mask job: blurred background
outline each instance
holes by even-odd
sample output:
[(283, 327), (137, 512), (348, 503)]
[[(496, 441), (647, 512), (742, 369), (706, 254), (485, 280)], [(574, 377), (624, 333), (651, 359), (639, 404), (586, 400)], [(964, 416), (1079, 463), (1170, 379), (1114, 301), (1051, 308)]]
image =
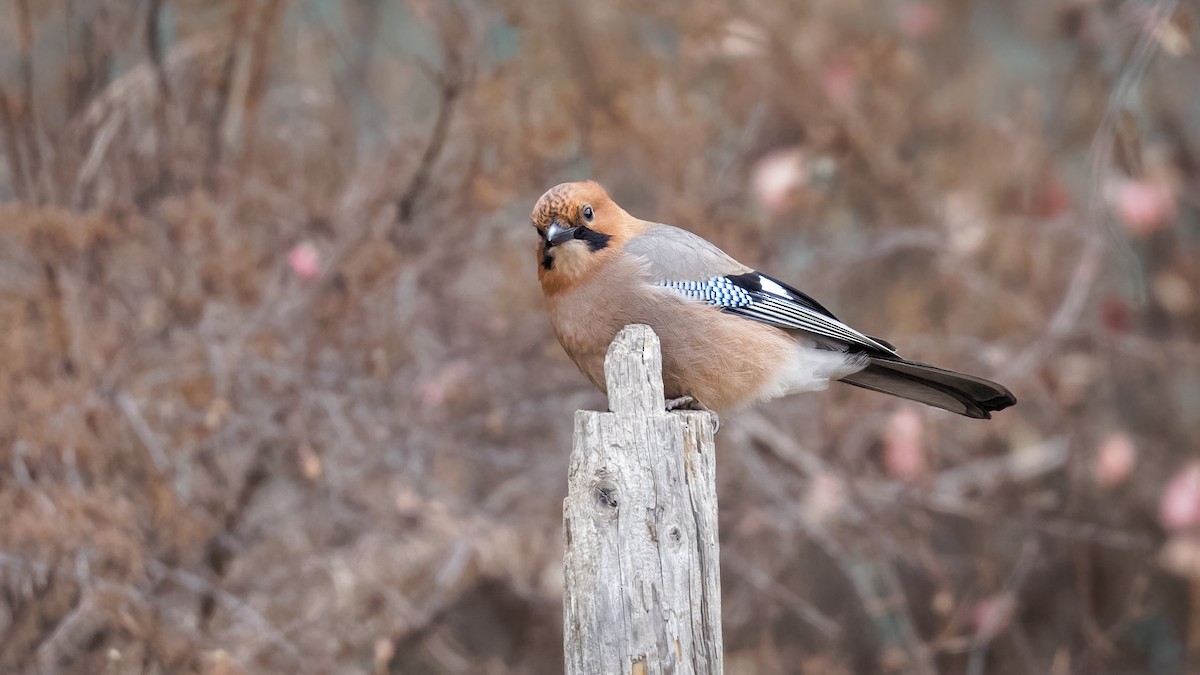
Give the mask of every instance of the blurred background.
[(598, 179), (632, 214), (693, 229), (739, 258), (810, 292), (850, 324), (893, 341), (908, 356), (1004, 381), (1021, 403), (983, 423), (843, 386), (725, 416), (718, 440), (726, 671), (732, 675), (890, 673), (1198, 673), (1200, 668), (1200, 81), (1193, 1), (737, 0), (578, 3), (527, 0), (2, 0), (0, 20), (0, 673), (561, 673), (561, 511), (574, 410), (606, 407), (557, 346), (542, 309), (528, 212), (542, 191), (563, 180)]

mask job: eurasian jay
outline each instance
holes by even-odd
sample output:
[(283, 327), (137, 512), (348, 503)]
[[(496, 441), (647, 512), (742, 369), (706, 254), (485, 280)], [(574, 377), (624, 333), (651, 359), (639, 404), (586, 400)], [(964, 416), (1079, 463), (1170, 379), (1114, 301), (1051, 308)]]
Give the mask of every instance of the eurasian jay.
[(832, 379), (976, 418), (990, 419), (990, 413), (1013, 405), (1017, 400), (1005, 386), (980, 378), (901, 358), (892, 344), (850, 328), (808, 295), (734, 260), (710, 242), (686, 230), (636, 219), (616, 204), (599, 184), (590, 181), (559, 184), (540, 197), (530, 217), (538, 235), (538, 274), (554, 332), (568, 355), (591, 382), (604, 391), (604, 360), (608, 346), (624, 325), (638, 323), (649, 325), (661, 339), (664, 391), (678, 408), (683, 404), (719, 412), (795, 393), (824, 390)]

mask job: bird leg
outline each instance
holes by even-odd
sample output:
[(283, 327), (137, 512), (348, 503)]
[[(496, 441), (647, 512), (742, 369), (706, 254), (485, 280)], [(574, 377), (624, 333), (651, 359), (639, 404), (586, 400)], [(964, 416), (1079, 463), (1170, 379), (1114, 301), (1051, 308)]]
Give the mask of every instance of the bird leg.
[(681, 410), (691, 410), (705, 412), (709, 414), (714, 430), (714, 436), (720, 427), (720, 419), (718, 414), (705, 406), (693, 397), (687, 395), (666, 400), (666, 410), (670, 411)]

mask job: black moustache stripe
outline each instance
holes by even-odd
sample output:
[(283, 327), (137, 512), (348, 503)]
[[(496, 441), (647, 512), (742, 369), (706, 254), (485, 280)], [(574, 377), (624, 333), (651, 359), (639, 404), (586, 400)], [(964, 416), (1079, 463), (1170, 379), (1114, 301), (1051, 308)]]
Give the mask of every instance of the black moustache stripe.
[(576, 231), (575, 238), (586, 242), (590, 251), (595, 252), (602, 250), (607, 247), (611, 236), (590, 229), (585, 227), (579, 227)]

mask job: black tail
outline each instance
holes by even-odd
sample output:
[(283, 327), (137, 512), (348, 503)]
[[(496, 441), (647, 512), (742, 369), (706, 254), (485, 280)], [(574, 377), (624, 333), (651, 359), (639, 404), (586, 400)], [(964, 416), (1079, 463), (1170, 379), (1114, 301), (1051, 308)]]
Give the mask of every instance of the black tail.
[(896, 358), (882, 358), (872, 357), (868, 366), (863, 370), (843, 378), (841, 381), (863, 388), (896, 396), (978, 419), (990, 419), (990, 412), (1004, 409), (1017, 403), (1015, 396), (1004, 386), (985, 379), (939, 368), (919, 362)]

